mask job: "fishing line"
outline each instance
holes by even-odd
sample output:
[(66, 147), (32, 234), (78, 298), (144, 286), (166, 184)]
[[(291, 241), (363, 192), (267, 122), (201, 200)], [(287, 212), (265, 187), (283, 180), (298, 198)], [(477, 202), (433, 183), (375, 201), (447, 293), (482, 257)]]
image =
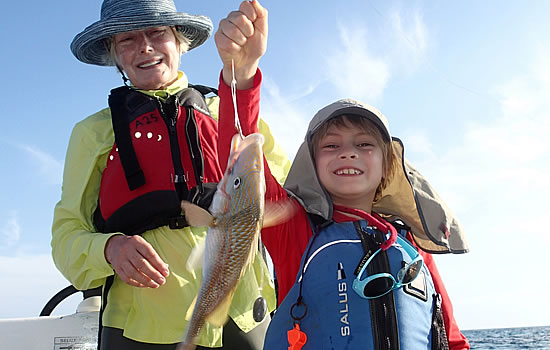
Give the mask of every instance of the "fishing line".
[(231, 91), (234, 110), (235, 122), (235, 127), (239, 134), (242, 140), (243, 139), (244, 139), (238, 113), (236, 97), (236, 88), (237, 82), (235, 76), (234, 61), (232, 58), (231, 63), (232, 76), (231, 87)]
[[(268, 309), (267, 302), (262, 295), (264, 279), (264, 272), (260, 270), (260, 282), (258, 288), (259, 292), (259, 296), (255, 300), (253, 306), (253, 317), (255, 321), (259, 323), (264, 320), (266, 314)], [(231, 63), (232, 78), (231, 85), (231, 92), (234, 110), (235, 124), (235, 128), (239, 134), (242, 140), (244, 137), (240, 123), (237, 106), (236, 89), (237, 82), (235, 76), (234, 61), (232, 58)], [(267, 265), (267, 261), (265, 258), (265, 252), (263, 252), (264, 261)], [(253, 264), (251, 264), (250, 267), (256, 276), (255, 270), (252, 268)], [(264, 245), (261, 242), (261, 238), (259, 238), (259, 245)], [(260, 247), (254, 247), (254, 249), (260, 250)]]

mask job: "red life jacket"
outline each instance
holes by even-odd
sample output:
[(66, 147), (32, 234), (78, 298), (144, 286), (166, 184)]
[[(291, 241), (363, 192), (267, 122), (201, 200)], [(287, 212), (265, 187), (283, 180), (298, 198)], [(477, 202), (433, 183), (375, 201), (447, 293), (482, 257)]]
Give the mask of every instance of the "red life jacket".
[(115, 142), (108, 156), (107, 163), (102, 175), (100, 189), (98, 207), (94, 215), (94, 223), (100, 232), (122, 232), (129, 235), (138, 234), (160, 226), (168, 225), (172, 228), (181, 228), (188, 225), (181, 213), (180, 201), (186, 199), (207, 209), (217, 183), (223, 175), (217, 160), (217, 122), (211, 117), (203, 95), (193, 88), (188, 88), (170, 97), (164, 102), (124, 86), (112, 90), (109, 99), (109, 105), (111, 110)]

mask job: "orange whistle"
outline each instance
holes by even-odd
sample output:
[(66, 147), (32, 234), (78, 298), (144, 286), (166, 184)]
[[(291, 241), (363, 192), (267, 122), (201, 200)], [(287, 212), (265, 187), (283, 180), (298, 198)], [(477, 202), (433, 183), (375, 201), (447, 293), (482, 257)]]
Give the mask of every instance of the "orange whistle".
[(289, 345), (288, 350), (301, 350), (307, 340), (307, 337), (305, 333), (300, 330), (299, 324), (295, 324), (293, 329), (287, 332), (288, 341), (290, 346)]

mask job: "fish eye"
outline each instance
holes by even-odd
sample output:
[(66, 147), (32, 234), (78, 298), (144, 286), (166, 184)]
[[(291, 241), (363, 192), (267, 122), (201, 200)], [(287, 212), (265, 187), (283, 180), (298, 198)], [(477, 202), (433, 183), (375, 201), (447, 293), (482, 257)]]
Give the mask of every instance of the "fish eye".
[(240, 177), (236, 177), (234, 180), (234, 185), (233, 183), (234, 189), (240, 188), (239, 187), (241, 183), (241, 181)]

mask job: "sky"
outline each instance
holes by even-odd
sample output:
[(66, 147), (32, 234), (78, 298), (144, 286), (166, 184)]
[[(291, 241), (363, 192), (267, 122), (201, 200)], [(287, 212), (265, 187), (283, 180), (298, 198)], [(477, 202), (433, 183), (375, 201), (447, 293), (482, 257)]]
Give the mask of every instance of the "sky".
[[(452, 301), (457, 322), (462, 329), (471, 329), (550, 325), (550, 280), (546, 277), (550, 244), (550, 230), (545, 226), (550, 214), (550, 185), (547, 179), (550, 165), (550, 2), (542, 0), (520, 1), (433, 1), (411, 0), (283, 1), (265, 0), (261, 3), (269, 10), (269, 46), (260, 64), (263, 74), (261, 114), (291, 159), (302, 141), (310, 118), (322, 107), (341, 98), (354, 98), (378, 107), (388, 118), (392, 135), (403, 139), (406, 157), (427, 178), (457, 216), (465, 232), (471, 252), (459, 255), (437, 255), (436, 261)], [(99, 18), (101, 1), (11, 1), (3, 5), (0, 35), (2, 45), (0, 97), (3, 108), (0, 138), (0, 263), (0, 318), (36, 317), (50, 297), (69, 284), (53, 265), (50, 244), (53, 209), (60, 196), (64, 158), (73, 124), (106, 106), (109, 90), (123, 83), (115, 68), (86, 65), (75, 59), (68, 46), (74, 36)], [(212, 39), (183, 56), (181, 67), (192, 83), (217, 86), (221, 63)], [(210, 16), (216, 28), (220, 20), (240, 5), (238, 1), (175, 1), (179, 11)], [(72, 314), (81, 298), (78, 294), (63, 302), (53, 314)]]

